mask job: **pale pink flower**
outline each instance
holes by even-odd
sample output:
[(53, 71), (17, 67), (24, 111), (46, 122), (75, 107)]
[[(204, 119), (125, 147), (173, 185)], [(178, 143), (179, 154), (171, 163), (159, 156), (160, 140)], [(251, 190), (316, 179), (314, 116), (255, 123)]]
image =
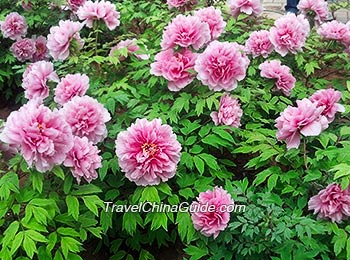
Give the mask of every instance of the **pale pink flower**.
[(230, 0), (229, 2), (229, 6), (232, 16), (236, 18), (240, 15), (238, 14), (244, 13), (248, 15), (254, 16), (258, 16), (262, 13), (263, 9), (262, 5), (260, 0)]
[(58, 82), (59, 78), (54, 70), (53, 64), (51, 62), (43, 61), (39, 61), (29, 65), (26, 69), (23, 75), (22, 86), (25, 90), (25, 98), (29, 99), (38, 98), (44, 99), (49, 96), (49, 90), (48, 81)]
[(98, 20), (103, 20), (108, 28), (110, 30), (114, 30), (120, 23), (119, 19), (120, 13), (116, 9), (115, 5), (108, 1), (101, 0), (103, 1), (98, 1), (94, 2), (90, 1), (86, 1), (77, 11), (77, 14), (80, 20), (85, 20), (86, 27), (93, 28), (93, 21)]
[(324, 23), (319, 27), (317, 31), (319, 35), (320, 35), (326, 39), (331, 40), (335, 40), (340, 42), (346, 46), (348, 48), (350, 44), (350, 23), (345, 24), (335, 20), (333, 21)]
[(10, 50), (15, 57), (20, 61), (32, 60), (34, 54), (36, 50), (35, 41), (32, 41), (34, 40), (27, 38), (23, 38), (25, 39), (18, 39), (15, 43), (14, 42), (10, 48)]
[(327, 188), (322, 190), (316, 195), (311, 198), (308, 203), (308, 210), (314, 210), (314, 214), (318, 214), (318, 218), (325, 219), (329, 219), (333, 222), (341, 223), (343, 219), (350, 217), (350, 188), (343, 190), (339, 184), (334, 183), (327, 185)]
[(49, 50), (51, 56), (56, 60), (63, 60), (67, 59), (71, 52), (75, 52), (79, 50), (83, 47), (83, 42), (80, 37), (79, 31), (83, 28), (83, 24), (81, 23), (68, 20), (63, 21), (59, 21), (59, 26), (55, 26), (50, 28), (50, 33), (47, 38), (47, 46)]
[(74, 138), (74, 143), (72, 149), (68, 153), (66, 158), (64, 161), (64, 166), (71, 168), (71, 172), (73, 176), (77, 181), (79, 185), (82, 177), (89, 183), (93, 180), (98, 178), (98, 174), (96, 170), (102, 166), (101, 161), (101, 157), (98, 155), (99, 151), (97, 147), (85, 137), (80, 138), (76, 136)]
[(215, 8), (211, 6), (212, 7), (203, 8), (198, 10), (194, 12), (194, 16), (199, 18), (200, 20), (201, 21), (207, 23), (209, 26), (211, 38), (212, 40), (216, 39), (223, 33), (226, 26), (226, 22), (223, 19), (222, 15), (221, 10)]
[(307, 136), (318, 136), (322, 131), (328, 127), (328, 121), (326, 117), (321, 115), (325, 107), (317, 107), (317, 105), (306, 98), (302, 100), (297, 100), (297, 107), (288, 106), (280, 115), (276, 120), (276, 125), (274, 125), (278, 128), (277, 135), (277, 139), (286, 141), (288, 150), (292, 148), (298, 148), (300, 144), (300, 134)]
[(27, 24), (25, 18), (17, 13), (18, 12), (12, 12), (6, 16), (4, 21), (0, 22), (0, 28), (2, 32), (4, 38), (9, 38), (13, 40), (15, 40), (25, 36), (27, 32)]
[(276, 50), (281, 56), (285, 56), (289, 52), (295, 54), (301, 51), (306, 41), (308, 35), (310, 31), (310, 26), (307, 20), (304, 15), (294, 16), (296, 14), (288, 13), (275, 21), (274, 26), (270, 30), (270, 39)]
[(86, 1), (87, 0), (67, 0), (68, 5), (71, 10), (73, 11), (77, 11), (79, 7), (83, 5)]
[(1, 140), (6, 143), (15, 145), (19, 145), (21, 154), (31, 168), (34, 165), (39, 172), (44, 172), (50, 170), (56, 165), (60, 165), (64, 160), (68, 151), (70, 150), (73, 144), (73, 137), (71, 129), (57, 110), (52, 111), (47, 107), (41, 104), (39, 100), (35, 99), (36, 100), (31, 100), (17, 111), (12, 112), (7, 119), (4, 129), (0, 136)]
[(177, 166), (180, 160), (181, 145), (176, 139), (176, 135), (172, 132), (172, 128), (168, 125), (162, 123), (160, 119), (156, 119), (149, 121), (146, 119), (137, 119), (127, 130), (119, 133), (115, 142), (116, 144), (116, 154), (118, 158), (119, 165), (129, 180), (134, 182), (138, 185), (144, 186), (151, 185), (157, 185), (161, 182), (165, 182), (175, 175)]
[(230, 219), (230, 212), (227, 210), (235, 204), (229, 193), (225, 190), (220, 187), (215, 187), (213, 191), (209, 190), (205, 192), (201, 192), (197, 198), (197, 201), (194, 201), (191, 205), (191, 215), (192, 221), (196, 230), (200, 231), (204, 236), (208, 237), (213, 236), (215, 240), (221, 231), (225, 230)]
[(172, 91), (178, 91), (180, 90), (192, 82), (195, 76), (191, 71), (194, 67), (197, 54), (193, 53), (189, 49), (184, 49), (179, 52), (174, 52), (173, 49), (167, 49), (169, 50), (162, 51), (155, 56), (155, 62), (151, 64), (151, 68), (150, 73), (157, 76), (162, 76), (168, 80), (168, 89)]
[(344, 106), (338, 103), (337, 103), (341, 98), (341, 92), (330, 88), (328, 89), (319, 90), (316, 92), (309, 98), (311, 102), (316, 103), (318, 108), (319, 107), (324, 107), (322, 114), (323, 115), (327, 118), (329, 123), (330, 123), (334, 120), (336, 112), (345, 112), (345, 110)]
[(185, 10), (190, 8), (192, 6), (198, 3), (198, 1), (196, 0), (167, 0), (167, 2), (169, 9), (176, 8), (185, 9)]
[(74, 96), (71, 100), (64, 104), (64, 105), (60, 112), (62, 113), (67, 123), (71, 126), (73, 134), (77, 136), (82, 137), (86, 136), (89, 140), (95, 143), (101, 142), (107, 135), (107, 129), (105, 123), (109, 121), (111, 117), (108, 111), (95, 99), (88, 96)]
[(265, 61), (264, 63), (260, 64), (259, 69), (261, 70), (260, 75), (263, 77), (271, 79), (276, 79), (275, 85), (277, 89), (281, 90), (286, 96), (289, 96), (291, 91), (295, 86), (296, 79), (294, 77), (290, 72), (290, 68), (288, 66), (282, 65), (280, 61), (278, 60), (271, 60), (269, 61)]
[(252, 32), (247, 40), (245, 45), (247, 53), (252, 54), (253, 57), (263, 56), (264, 58), (268, 57), (269, 54), (271, 54), (274, 48), (269, 38), (270, 34), (269, 31), (265, 30), (259, 30), (261, 31), (256, 31)]
[[(134, 37), (134, 39), (129, 39), (121, 41), (115, 46), (111, 48), (109, 55), (112, 56), (114, 56), (114, 52), (123, 48), (127, 48), (129, 54), (133, 53), (138, 59), (144, 60), (148, 60), (150, 56), (149, 54), (144, 54), (138, 53), (140, 50), (140, 48), (138, 44), (137, 45), (137, 41)], [(123, 60), (126, 58), (120, 55), (119, 60)]]
[(177, 45), (186, 48), (191, 46), (197, 50), (202, 47), (211, 39), (209, 26), (207, 23), (203, 23), (198, 17), (190, 16), (185, 16), (181, 14), (175, 17), (166, 27), (162, 37), (161, 46), (163, 50), (175, 47)]
[(221, 96), (219, 106), (219, 111), (217, 112), (212, 112), (210, 115), (216, 126), (217, 125), (224, 125), (231, 126), (237, 128), (241, 126), (240, 120), (243, 113), (238, 100), (236, 98), (232, 98), (229, 94), (230, 93), (226, 93)]
[(84, 96), (87, 91), (89, 87), (89, 79), (87, 75), (78, 73), (76, 74), (69, 74), (62, 78), (55, 89), (55, 93), (54, 100), (57, 104), (63, 105), (72, 99), (73, 97), (78, 96)]
[(212, 41), (207, 47), (203, 53), (199, 55), (196, 60), (194, 68), (197, 73), (197, 78), (205, 85), (209, 86), (209, 89), (216, 91), (226, 90), (227, 91), (231, 91), (237, 87), (237, 81), (240, 81), (244, 79), (246, 75), (246, 71), (250, 61), (243, 52), (243, 47), (236, 43)]
[(328, 8), (327, 1), (321, 0), (300, 0), (300, 1), (297, 7), (300, 11), (300, 12), (306, 16), (310, 16), (315, 19), (316, 22), (320, 23), (326, 20), (328, 15)]
[[(19, 145), (15, 144), (11, 144), (5, 143), (0, 140), (0, 153), (3, 157), (4, 155), (4, 159), (10, 158), (12, 157), (19, 152)], [(3, 123), (0, 119), (0, 136), (4, 129), (4, 125), (1, 124)]]
[(47, 59), (48, 55), (48, 51), (47, 46), (46, 47), (47, 42), (46, 38), (44, 36), (40, 36), (34, 39), (35, 43), (35, 47), (36, 49), (34, 54), (33, 55), (33, 59), (32, 59), (34, 62)]

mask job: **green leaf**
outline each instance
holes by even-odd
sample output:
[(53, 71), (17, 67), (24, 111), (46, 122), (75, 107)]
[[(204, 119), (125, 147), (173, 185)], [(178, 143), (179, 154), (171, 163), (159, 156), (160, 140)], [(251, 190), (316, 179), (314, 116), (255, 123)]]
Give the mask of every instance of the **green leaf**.
[(200, 174), (203, 174), (204, 172), (204, 161), (198, 156), (194, 156), (193, 159), (195, 165)]
[(68, 209), (68, 215), (72, 216), (75, 220), (78, 220), (79, 214), (79, 202), (77, 198), (73, 196), (69, 195), (66, 198), (66, 202)]
[(21, 245), (23, 241), (24, 235), (24, 231), (20, 231), (19, 234), (18, 232), (12, 242), (11, 249), (11, 255), (15, 255), (14, 254), (18, 249)]
[(144, 201), (155, 202), (160, 203), (160, 199), (157, 188), (153, 186), (148, 186), (143, 189), (142, 194), (140, 200), (140, 202), (146, 202)]
[(125, 212), (123, 216), (122, 223), (122, 229), (127, 231), (131, 236), (135, 233), (137, 225), (138, 222), (141, 226), (142, 224), (142, 219), (139, 213), (135, 212)]
[(273, 170), (272, 172), (271, 168), (269, 168), (265, 170), (256, 175), (256, 177), (253, 182), (253, 185), (256, 186), (257, 186), (263, 183), (267, 178), (268, 177), (272, 174), (273, 174)]
[(191, 245), (184, 249), (185, 252), (191, 256), (190, 260), (197, 260), (202, 258), (203, 257), (208, 255), (208, 248), (201, 248)]
[(217, 159), (213, 156), (209, 154), (203, 153), (198, 155), (211, 169), (218, 170), (220, 168), (218, 164), (217, 163)]
[(1, 242), (3, 248), (4, 247), (5, 247), (11, 243), (15, 236), (19, 228), (19, 222), (17, 221), (15, 221), (11, 223), (5, 231), (4, 233), (4, 237)]
[(25, 235), (30, 237), (33, 240), (39, 242), (46, 242), (48, 241), (43, 235), (38, 232), (34, 230), (26, 230), (25, 233)]
[(271, 190), (272, 192), (272, 190), (276, 185), (277, 181), (279, 177), (279, 175), (275, 174), (273, 174), (269, 177), (267, 185), (269, 193)]
[(38, 191), (40, 193), (42, 192), (43, 186), (43, 182), (44, 178), (43, 174), (36, 171), (32, 171), (30, 175), (30, 179), (32, 183), (33, 189)]
[(83, 201), (86, 206), (94, 215), (98, 216), (98, 209), (97, 205), (104, 207), (104, 205), (103, 201), (99, 199), (99, 197), (95, 195), (89, 195), (91, 196), (86, 196), (82, 197)]
[(167, 231), (167, 223), (168, 219), (166, 213), (164, 212), (153, 212), (155, 213), (151, 213), (147, 214), (146, 218), (145, 223), (147, 222), (148, 224), (150, 217), (151, 219), (151, 230), (156, 230), (162, 227)]
[(73, 238), (69, 237), (61, 237), (61, 246), (62, 252), (65, 258), (68, 259), (68, 252), (71, 252), (76, 253), (80, 251), (80, 246), (82, 245), (80, 242)]
[(187, 212), (178, 212), (177, 214), (176, 223), (178, 228), (178, 232), (180, 237), (182, 241), (189, 243), (192, 241), (195, 233), (195, 231), (191, 217), (189, 213)]
[(23, 244), (22, 246), (29, 258), (32, 259), (34, 255), (34, 253), (37, 253), (37, 249), (35, 244), (33, 240), (27, 235), (24, 236)]
[(58, 177), (63, 180), (65, 179), (65, 175), (63, 169), (59, 166), (55, 166), (52, 170), (53, 173)]
[(76, 237), (80, 237), (80, 235), (77, 231), (72, 228), (59, 227), (57, 230), (57, 233), (63, 236), (69, 236)]
[(86, 195), (98, 193), (102, 192), (102, 190), (98, 187), (96, 185), (90, 184), (86, 184), (88, 185), (84, 185), (76, 186), (79, 188), (76, 190), (71, 192), (71, 195)]

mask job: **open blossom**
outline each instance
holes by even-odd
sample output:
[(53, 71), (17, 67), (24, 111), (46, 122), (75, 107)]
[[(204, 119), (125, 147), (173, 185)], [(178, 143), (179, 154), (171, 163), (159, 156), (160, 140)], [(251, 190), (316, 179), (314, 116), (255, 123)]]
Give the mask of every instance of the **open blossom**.
[(261, 71), (260, 75), (263, 77), (271, 79), (276, 79), (275, 85), (277, 89), (281, 90), (286, 96), (289, 96), (292, 89), (294, 88), (296, 80), (292, 74), (290, 72), (290, 68), (286, 66), (281, 64), (282, 63), (278, 60), (272, 60), (268, 61), (263, 62), (265, 63), (260, 64), (259, 68)]
[(155, 56), (155, 62), (151, 64), (151, 68), (150, 73), (157, 76), (162, 76), (169, 81), (168, 86), (169, 90), (174, 91), (178, 91), (180, 90), (192, 82), (195, 76), (195, 75), (189, 71), (194, 69), (195, 62), (197, 54), (192, 53), (189, 49), (184, 49), (179, 52), (174, 52), (173, 49), (167, 49), (169, 50), (162, 51)]
[(99, 151), (97, 147), (85, 137), (80, 138), (76, 136), (74, 138), (74, 143), (72, 149), (68, 153), (66, 158), (64, 161), (64, 166), (71, 168), (72, 175), (77, 179), (78, 185), (83, 177), (89, 184), (93, 180), (98, 178), (98, 174), (96, 170), (102, 166), (101, 161), (101, 157), (98, 155)]
[(166, 27), (162, 37), (161, 46), (163, 50), (175, 47), (177, 45), (186, 48), (191, 46), (197, 50), (202, 47), (211, 39), (209, 26), (207, 23), (203, 23), (198, 17), (192, 16), (185, 16), (181, 14), (175, 17)]
[(329, 185), (328, 184), (327, 188), (322, 190), (316, 195), (311, 198), (308, 203), (308, 210), (314, 210), (314, 214), (318, 214), (318, 218), (325, 219), (329, 219), (333, 222), (341, 223), (343, 219), (350, 217), (350, 188), (343, 190), (339, 184), (333, 183)]
[(300, 1), (297, 7), (300, 11), (300, 12), (306, 16), (310, 16), (310, 15), (319, 23), (326, 20), (328, 15), (328, 8), (327, 1), (323, 0), (300, 0)]
[(256, 31), (252, 32), (247, 40), (245, 45), (247, 52), (247, 53), (252, 54), (253, 57), (263, 56), (265, 59), (273, 51), (274, 47), (271, 42), (269, 37), (270, 35), (269, 31), (265, 30), (259, 30), (261, 31)]
[(350, 23), (345, 24), (335, 20), (333, 21), (324, 23), (319, 27), (317, 31), (319, 35), (320, 35), (326, 39), (339, 41), (343, 44), (348, 48), (350, 44)]
[(189, 6), (194, 5), (198, 3), (198, 1), (196, 0), (167, 0), (167, 2), (169, 9), (174, 8), (182, 8), (191, 7)]
[(39, 61), (29, 65), (26, 69), (23, 75), (22, 87), (25, 89), (25, 98), (29, 99), (38, 98), (44, 99), (49, 96), (49, 90), (48, 81), (52, 81), (56, 82), (60, 81), (58, 77), (51, 62), (43, 61)]
[(181, 144), (176, 139), (176, 135), (172, 132), (172, 128), (168, 125), (162, 123), (160, 119), (156, 119), (149, 121), (146, 119), (137, 119), (127, 130), (119, 133), (115, 142), (116, 144), (116, 154), (118, 158), (119, 165), (129, 180), (134, 182), (138, 185), (144, 186), (151, 185), (157, 185), (161, 182), (164, 182), (171, 178), (175, 175), (178, 162), (180, 161)]
[(35, 49), (36, 49), (32, 59), (33, 61), (34, 62), (47, 59), (48, 55), (48, 51), (47, 46), (46, 47), (47, 42), (46, 38), (44, 36), (41, 36), (34, 38), (35, 45)]
[(257, 16), (258, 16), (262, 13), (263, 9), (262, 5), (260, 0), (230, 0), (229, 2), (229, 6), (232, 16), (236, 18), (240, 15), (238, 14), (244, 13), (248, 15)]
[(328, 121), (326, 117), (321, 115), (325, 107), (317, 107), (317, 105), (306, 98), (302, 100), (297, 100), (297, 107), (288, 106), (280, 115), (276, 120), (277, 134), (277, 139), (281, 141), (281, 140), (285, 140), (287, 144), (287, 149), (298, 148), (300, 144), (300, 134), (307, 136), (315, 136), (319, 135), (322, 131), (328, 127)]
[(62, 113), (67, 123), (71, 126), (73, 134), (77, 136), (82, 137), (86, 136), (89, 140), (95, 143), (101, 142), (107, 135), (107, 129), (105, 123), (109, 121), (111, 117), (108, 111), (95, 99), (88, 96), (74, 96), (71, 100), (64, 104), (64, 105), (60, 112)]
[(317, 104), (317, 107), (324, 107), (322, 114), (323, 115), (327, 118), (329, 123), (330, 123), (334, 120), (336, 112), (345, 112), (345, 110), (344, 106), (338, 103), (337, 103), (341, 98), (341, 92), (330, 88), (331, 89), (327, 89), (319, 90), (312, 95), (309, 99), (312, 102)]
[(99, 1), (93, 2), (91, 1), (87, 1), (77, 10), (77, 14), (80, 20), (85, 20), (86, 27), (93, 28), (93, 20), (103, 20), (108, 28), (110, 30), (114, 30), (120, 23), (119, 19), (120, 13), (116, 9), (115, 5), (108, 1), (101, 0), (103, 1)]
[(244, 47), (236, 43), (212, 41), (201, 55), (200, 54), (196, 60), (194, 69), (198, 73), (197, 78), (205, 85), (209, 86), (209, 89), (216, 91), (224, 90), (231, 91), (237, 87), (237, 81), (240, 81), (244, 79), (246, 75), (246, 71), (250, 61), (242, 51)]
[(0, 28), (2, 32), (4, 38), (9, 38), (13, 40), (19, 39), (20, 38), (26, 35), (27, 31), (27, 24), (25, 18), (17, 13), (18, 12), (12, 12), (6, 16), (4, 21), (0, 22)]
[(22, 39), (18, 39), (15, 43), (14, 42), (10, 48), (10, 50), (15, 57), (20, 61), (32, 60), (34, 54), (36, 50), (35, 42), (32, 39), (26, 38)]
[(59, 21), (59, 26), (55, 26), (50, 28), (50, 33), (47, 38), (47, 46), (49, 50), (51, 56), (56, 60), (63, 60), (67, 59), (71, 52), (79, 50), (83, 47), (83, 42), (80, 37), (79, 31), (83, 28), (83, 24), (81, 23), (68, 20), (63, 21)]
[(73, 11), (77, 11), (79, 7), (83, 5), (86, 1), (87, 0), (67, 0), (68, 5), (71, 10)]
[[(6, 160), (6, 158), (10, 158), (12, 157), (19, 152), (19, 145), (15, 144), (11, 144), (5, 143), (0, 140), (0, 151), (1, 155), (5, 157)], [(0, 136), (4, 129), (4, 125), (1, 123), (3, 123), (0, 119)]]
[(220, 187), (215, 187), (213, 191), (209, 190), (205, 192), (201, 192), (197, 198), (197, 200), (191, 204), (191, 208), (193, 212), (191, 212), (191, 216), (195, 229), (201, 232), (204, 236), (208, 237), (213, 236), (215, 240), (221, 231), (225, 230), (230, 219), (230, 214), (227, 210), (228, 206), (234, 204), (230, 194), (225, 190)]
[(226, 22), (223, 19), (222, 15), (221, 10), (215, 8), (211, 6), (212, 7), (203, 8), (198, 10), (194, 12), (194, 16), (199, 18), (200, 20), (201, 21), (207, 23), (209, 26), (211, 38), (212, 40), (216, 39), (223, 33), (226, 26)]
[[(127, 48), (129, 54), (133, 53), (138, 59), (144, 60), (148, 60), (150, 56), (149, 54), (143, 54), (137, 53), (140, 49), (140, 48), (137, 43), (137, 41), (134, 37), (134, 39), (130, 39), (124, 40), (120, 42), (115, 46), (111, 48), (109, 56), (110, 55), (112, 57), (115, 51), (123, 48)], [(118, 58), (120, 59), (118, 60), (123, 60), (126, 58), (122, 56)]]
[(229, 94), (230, 93), (226, 93), (221, 96), (219, 106), (219, 111), (217, 112), (212, 112), (210, 115), (216, 125), (225, 125), (234, 127), (238, 128), (241, 124), (240, 123), (241, 116), (243, 115), (243, 112), (240, 106), (239, 102), (236, 98), (232, 98)]
[(1, 140), (6, 143), (20, 146), (20, 151), (30, 168), (33, 164), (39, 172), (44, 172), (52, 169), (54, 166), (62, 163), (66, 157), (67, 152), (70, 150), (73, 144), (73, 137), (71, 129), (57, 110), (52, 111), (47, 107), (41, 104), (39, 100), (35, 99), (36, 100), (31, 100), (17, 111), (12, 112), (7, 119), (4, 129), (0, 136)]
[(270, 30), (270, 39), (275, 49), (281, 56), (285, 56), (289, 52), (295, 54), (300, 51), (302, 51), (302, 47), (304, 46), (307, 37), (310, 31), (310, 27), (309, 23), (306, 18), (302, 15), (295, 16), (295, 14), (289, 13), (276, 20), (273, 27)]
[(69, 74), (62, 78), (55, 89), (55, 93), (54, 100), (57, 104), (63, 105), (72, 99), (73, 97), (78, 96), (84, 96), (89, 87), (89, 77), (84, 74), (76, 73), (78, 74)]

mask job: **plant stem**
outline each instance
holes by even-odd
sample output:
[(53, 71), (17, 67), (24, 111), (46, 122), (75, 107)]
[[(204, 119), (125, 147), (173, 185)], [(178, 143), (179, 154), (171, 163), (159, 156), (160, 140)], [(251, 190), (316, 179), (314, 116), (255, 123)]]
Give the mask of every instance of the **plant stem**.
[(304, 156), (303, 154), (304, 158), (304, 163), (306, 170), (308, 170), (307, 161), (307, 156), (306, 152), (307, 154), (306, 145), (306, 140), (307, 139), (303, 138), (303, 150)]

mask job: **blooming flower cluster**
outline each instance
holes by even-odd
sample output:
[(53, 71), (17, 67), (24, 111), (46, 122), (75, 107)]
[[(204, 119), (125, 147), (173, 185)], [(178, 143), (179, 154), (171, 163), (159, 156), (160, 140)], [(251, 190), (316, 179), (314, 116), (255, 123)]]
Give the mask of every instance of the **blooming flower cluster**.
[(328, 13), (328, 6), (327, 1), (323, 0), (300, 0), (300, 1), (297, 7), (300, 11), (300, 12), (306, 16), (310, 16), (319, 24), (327, 19)]
[(229, 2), (229, 6), (232, 16), (236, 18), (240, 15), (238, 14), (244, 13), (248, 15), (254, 16), (258, 16), (262, 13), (263, 9), (262, 5), (260, 0), (230, 0)]
[(269, 31), (265, 30), (259, 30), (261, 31), (256, 31), (251, 33), (245, 44), (245, 46), (247, 53), (252, 54), (253, 58), (255, 58), (261, 55), (262, 57), (266, 58), (274, 50), (274, 46), (272, 44), (270, 40), (270, 35)]
[(296, 80), (290, 72), (290, 68), (286, 66), (281, 64), (282, 63), (278, 60), (273, 60), (269, 61), (265, 61), (264, 63), (260, 64), (259, 68), (261, 71), (260, 75), (263, 77), (271, 79), (276, 79), (275, 85), (277, 89), (281, 90), (286, 96), (289, 96), (292, 89), (294, 88)]
[(25, 36), (27, 32), (27, 24), (25, 18), (17, 13), (18, 12), (15, 12), (11, 13), (6, 16), (4, 21), (0, 22), (0, 28), (4, 38), (9, 38), (13, 40), (15, 40), (20, 39), (20, 38)]
[(201, 22), (207, 23), (209, 26), (211, 40), (215, 40), (216, 39), (223, 33), (226, 26), (226, 22), (223, 19), (222, 14), (220, 10), (213, 7), (209, 7), (207, 8), (203, 8), (198, 10), (194, 12), (194, 16), (199, 18)]
[(330, 22), (324, 23), (318, 28), (317, 32), (324, 38), (330, 40), (334, 40), (339, 42), (343, 44), (347, 48), (349, 48), (350, 44), (350, 21), (346, 24), (342, 23), (338, 21), (335, 20)]

